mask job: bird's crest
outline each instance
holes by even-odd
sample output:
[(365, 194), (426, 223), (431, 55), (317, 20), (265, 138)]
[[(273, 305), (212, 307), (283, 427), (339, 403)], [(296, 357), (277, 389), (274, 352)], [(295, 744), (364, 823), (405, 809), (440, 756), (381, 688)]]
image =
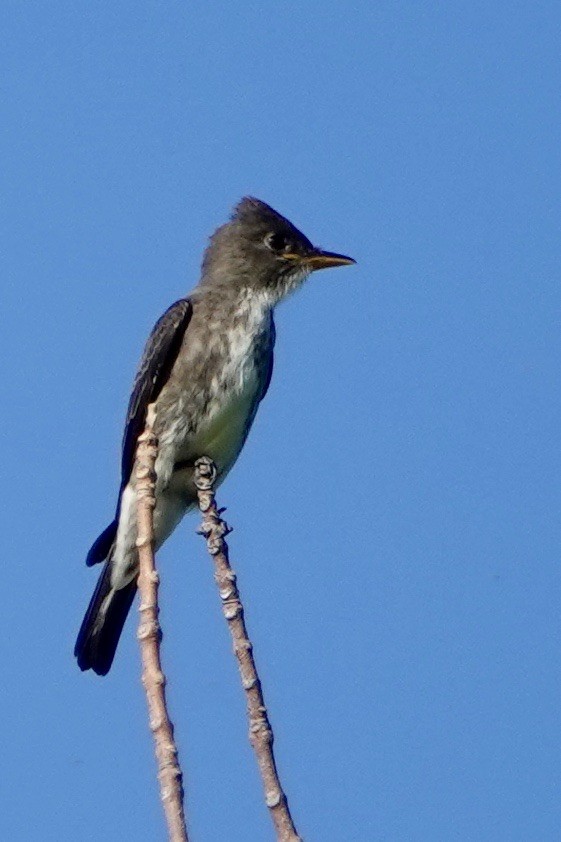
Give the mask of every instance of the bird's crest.
[(282, 222), (291, 225), (286, 219), (269, 205), (262, 201), (254, 197), (246, 196), (234, 207), (231, 217), (232, 221), (238, 221), (247, 222), (269, 220), (277, 223)]

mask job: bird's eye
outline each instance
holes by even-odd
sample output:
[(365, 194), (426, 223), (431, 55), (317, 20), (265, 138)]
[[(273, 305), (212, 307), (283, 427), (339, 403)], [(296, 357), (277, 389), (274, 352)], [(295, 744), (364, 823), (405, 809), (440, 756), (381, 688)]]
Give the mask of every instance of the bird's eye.
[(287, 251), (290, 247), (290, 245), (283, 234), (273, 232), (266, 235), (265, 242), (266, 246), (273, 252), (280, 253)]

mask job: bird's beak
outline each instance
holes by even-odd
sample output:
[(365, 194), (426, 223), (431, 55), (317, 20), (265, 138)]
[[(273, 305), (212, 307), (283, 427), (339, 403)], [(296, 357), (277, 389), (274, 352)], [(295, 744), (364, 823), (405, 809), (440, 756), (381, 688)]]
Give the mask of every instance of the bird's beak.
[(322, 250), (317, 250), (310, 255), (304, 258), (303, 263), (313, 271), (326, 268), (355, 264), (356, 262), (353, 258), (340, 254)]

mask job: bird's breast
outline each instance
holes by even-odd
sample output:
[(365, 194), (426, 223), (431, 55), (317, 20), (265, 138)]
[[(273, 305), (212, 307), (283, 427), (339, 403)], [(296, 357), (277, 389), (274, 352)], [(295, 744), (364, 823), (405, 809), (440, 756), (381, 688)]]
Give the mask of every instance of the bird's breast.
[(170, 456), (165, 463), (182, 467), (169, 478), (174, 486), (188, 485), (191, 479), (189, 467), (198, 458), (205, 455), (211, 458), (217, 466), (222, 479), (234, 463), (244, 443), (256, 413), (267, 375), (274, 337), (265, 330), (258, 332), (247, 329), (247, 324), (236, 330), (230, 330), (218, 340), (214, 333), (214, 343), (203, 349), (194, 357), (184, 360), (182, 370), (176, 372), (174, 395), (164, 395), (166, 417), (159, 435), (161, 449), (169, 451)]
[(208, 416), (199, 428), (189, 444), (189, 448), (198, 456), (207, 455), (217, 464), (221, 473), (229, 470), (241, 450), (254, 415), (257, 402), (257, 378), (248, 378), (244, 384), (245, 388), (235, 392), (225, 393), (222, 399), (217, 399), (210, 409)]

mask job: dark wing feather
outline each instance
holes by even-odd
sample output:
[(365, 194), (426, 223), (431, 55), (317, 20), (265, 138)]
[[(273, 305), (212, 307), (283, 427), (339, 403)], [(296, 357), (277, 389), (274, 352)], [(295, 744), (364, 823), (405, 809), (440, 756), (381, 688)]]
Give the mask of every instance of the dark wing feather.
[(126, 486), (130, 478), (133, 468), (138, 437), (142, 434), (145, 424), (147, 409), (157, 398), (168, 379), (179, 352), (184, 336), (192, 314), (192, 304), (187, 297), (174, 303), (159, 319), (148, 339), (134, 383), (127, 414), (122, 451), (122, 489)]

